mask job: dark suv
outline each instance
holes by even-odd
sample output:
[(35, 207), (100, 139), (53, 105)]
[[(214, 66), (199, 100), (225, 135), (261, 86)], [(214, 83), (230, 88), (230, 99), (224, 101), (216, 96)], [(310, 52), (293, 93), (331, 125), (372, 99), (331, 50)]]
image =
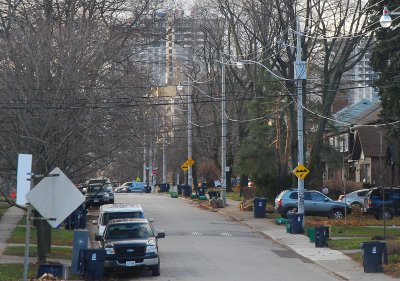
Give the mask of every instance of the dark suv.
[(363, 213), (372, 214), (378, 219), (391, 219), (395, 216), (400, 216), (400, 188), (372, 188), (365, 197), (364, 201), (364, 205), (362, 209)]
[[(335, 201), (318, 191), (304, 189), (304, 203), (305, 215), (318, 216), (326, 216), (333, 219), (342, 219), (347, 215), (351, 213), (351, 207), (346, 204), (345, 202)], [(275, 208), (281, 216), (286, 218), (288, 215), (288, 213), (292, 213), (297, 211), (298, 203), (298, 189), (289, 189), (281, 192), (275, 199)]]
[(104, 204), (107, 204), (114, 203), (114, 196), (111, 184), (106, 181), (108, 180), (100, 179), (96, 179), (92, 180), (89, 180), (86, 186), (85, 199), (85, 207), (88, 208), (91, 206), (100, 206)]
[(96, 235), (95, 237), (96, 241), (101, 241), (100, 243), (106, 254), (104, 264), (105, 270), (110, 269), (117, 268), (121, 269), (138, 268), (151, 270), (153, 276), (160, 276), (160, 263), (157, 239), (166, 237), (164, 232), (156, 232), (148, 219), (139, 218), (141, 219), (117, 219), (110, 221), (102, 235)]

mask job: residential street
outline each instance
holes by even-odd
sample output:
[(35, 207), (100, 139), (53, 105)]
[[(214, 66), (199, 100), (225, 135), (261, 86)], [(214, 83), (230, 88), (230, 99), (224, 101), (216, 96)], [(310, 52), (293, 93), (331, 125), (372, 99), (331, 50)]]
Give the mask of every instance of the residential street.
[(203, 210), (191, 204), (189, 200), (174, 199), (160, 194), (116, 194), (116, 202), (133, 202), (142, 204), (148, 218), (154, 218), (155, 229), (166, 231), (166, 238), (158, 240), (161, 253), (161, 277), (151, 277), (150, 272), (143, 271), (139, 272), (111, 273), (109, 280), (116, 278), (126, 280), (139, 280), (145, 276), (150, 280), (216, 280), (220, 281), (231, 280), (263, 280), (267, 277), (272, 280), (302, 280), (306, 281), (321, 280), (341, 280), (306, 259), (295, 253), (280, 246), (248, 227), (218, 213), (207, 210)]

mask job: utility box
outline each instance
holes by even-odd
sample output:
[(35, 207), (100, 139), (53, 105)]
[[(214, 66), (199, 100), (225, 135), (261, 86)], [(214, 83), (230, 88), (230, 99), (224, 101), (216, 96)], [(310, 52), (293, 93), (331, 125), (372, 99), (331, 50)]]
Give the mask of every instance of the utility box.
[(81, 250), (84, 250), (88, 248), (89, 236), (89, 230), (83, 229), (76, 229), (74, 230), (73, 241), (73, 252), (72, 257), (71, 270), (72, 274), (77, 275), (81, 273), (80, 269), (79, 268), (79, 255)]

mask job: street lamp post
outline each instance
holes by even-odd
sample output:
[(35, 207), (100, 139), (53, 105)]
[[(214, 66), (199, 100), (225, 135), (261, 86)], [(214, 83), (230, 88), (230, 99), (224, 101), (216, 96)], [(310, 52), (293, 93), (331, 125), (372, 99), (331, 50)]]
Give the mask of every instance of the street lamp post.
[[(297, 35), (296, 42), (296, 58), (294, 70), (295, 77), (294, 77), (297, 82), (296, 90), (297, 94), (297, 120), (298, 146), (298, 165), (304, 164), (304, 143), (303, 112), (302, 84), (302, 80), (306, 80), (305, 62), (301, 60), (301, 41), (300, 24), (298, 16), (296, 19), (296, 31)], [(304, 222), (304, 179), (298, 177), (298, 209), (297, 213), (303, 215), (303, 224)]]
[(221, 196), (223, 201), (223, 205), (226, 206), (226, 188), (227, 184), (226, 173), (226, 137), (226, 122), (227, 124), (226, 115), (226, 93), (225, 82), (226, 78), (225, 65), (225, 58), (226, 57), (222, 56), (222, 74), (221, 97)]
[[(303, 110), (302, 87), (302, 81), (306, 79), (306, 62), (301, 60), (301, 39), (300, 24), (298, 16), (296, 19), (296, 32), (297, 36), (296, 41), (297, 41), (296, 48), (296, 59), (294, 65), (294, 78), (296, 81), (297, 109), (297, 126), (298, 148), (298, 164), (304, 164), (304, 141)], [(298, 178), (298, 214), (301, 214), (303, 217), (303, 225), (304, 223), (304, 179), (299, 177)], [(267, 71), (274, 77), (280, 80), (293, 80), (284, 78), (276, 74), (264, 65), (259, 62), (250, 60), (242, 60), (237, 63), (237, 68), (242, 68), (244, 62), (254, 63), (263, 67)]]
[[(192, 103), (190, 87), (191, 85), (189, 77), (188, 80), (187, 84), (184, 85), (187, 86), (187, 96), (188, 94), (187, 100), (188, 104), (187, 115), (187, 130), (188, 140), (187, 159), (192, 159), (192, 108)], [(192, 175), (192, 166), (188, 166), (188, 171), (187, 184), (191, 186), (192, 188), (192, 180), (193, 182)], [(183, 89), (183, 85), (179, 84), (177, 88), (179, 91)]]
[[(187, 82), (188, 92), (188, 120), (187, 124), (188, 136), (188, 151), (187, 160), (192, 159), (192, 103), (190, 87), (190, 81), (188, 77), (188, 84)], [(192, 186), (192, 167), (193, 166), (189, 165), (188, 170), (188, 186), (189, 184), (191, 188)]]

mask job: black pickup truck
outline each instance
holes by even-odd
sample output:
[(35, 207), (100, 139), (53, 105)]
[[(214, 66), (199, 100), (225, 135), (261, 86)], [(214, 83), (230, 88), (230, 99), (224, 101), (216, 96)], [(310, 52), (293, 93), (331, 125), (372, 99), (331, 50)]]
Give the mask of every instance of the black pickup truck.
[(384, 188), (379, 187), (370, 189), (365, 197), (364, 201), (364, 205), (362, 209), (363, 213), (372, 214), (378, 219), (391, 219), (395, 216), (400, 216), (400, 188), (390, 188), (388, 187)]
[(104, 270), (117, 269), (142, 269), (151, 270), (153, 276), (160, 276), (160, 260), (157, 239), (166, 237), (164, 232), (156, 232), (148, 219), (142, 218), (138, 218), (136, 219), (119, 219), (111, 220), (104, 231), (103, 235), (99, 234), (95, 236), (96, 241), (100, 241), (101, 246), (99, 247), (105, 250)]

